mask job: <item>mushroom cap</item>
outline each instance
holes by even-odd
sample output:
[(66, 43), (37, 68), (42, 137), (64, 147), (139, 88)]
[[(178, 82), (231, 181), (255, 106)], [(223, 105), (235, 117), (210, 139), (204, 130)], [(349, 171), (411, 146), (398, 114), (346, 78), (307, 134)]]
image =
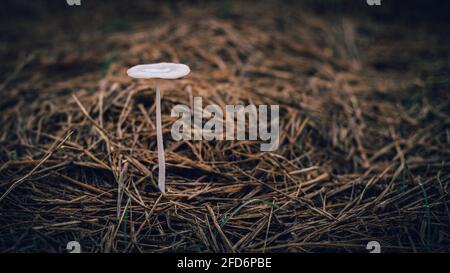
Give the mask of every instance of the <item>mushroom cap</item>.
[(156, 78), (169, 79), (176, 79), (185, 76), (190, 73), (190, 69), (187, 65), (183, 64), (171, 63), (167, 63), (163, 62), (163, 63), (148, 64), (138, 65), (134, 66), (127, 70), (127, 75), (133, 78), (146, 79)]

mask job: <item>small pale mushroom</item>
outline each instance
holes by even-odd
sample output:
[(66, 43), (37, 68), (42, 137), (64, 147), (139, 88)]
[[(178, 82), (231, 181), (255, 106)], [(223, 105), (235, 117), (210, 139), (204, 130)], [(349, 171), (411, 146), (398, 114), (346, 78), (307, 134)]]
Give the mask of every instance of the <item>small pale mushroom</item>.
[[(139, 79), (175, 79), (183, 77), (190, 73), (190, 69), (186, 64), (168, 63), (157, 63), (153, 64), (136, 65), (127, 70), (128, 76)], [(159, 87), (159, 83), (157, 80), (156, 87), (156, 125), (158, 157), (158, 186), (161, 192), (165, 194), (165, 158), (162, 132), (161, 109), (161, 95)]]

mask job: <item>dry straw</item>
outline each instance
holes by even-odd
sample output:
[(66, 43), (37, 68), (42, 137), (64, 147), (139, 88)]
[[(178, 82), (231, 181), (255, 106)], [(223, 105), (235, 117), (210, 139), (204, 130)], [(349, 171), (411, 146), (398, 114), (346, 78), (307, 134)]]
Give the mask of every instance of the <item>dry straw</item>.
[[(169, 252), (173, 251), (230, 252), (300, 252), (341, 251), (366, 252), (365, 243), (379, 240), (383, 252), (448, 251), (450, 216), (448, 208), (450, 100), (446, 78), (448, 59), (438, 54), (449, 49), (445, 43), (429, 43), (443, 38), (426, 29), (403, 32), (405, 26), (392, 22), (388, 29), (364, 16), (317, 15), (298, 4), (288, 8), (266, 0), (254, 5), (252, 1), (243, 1), (233, 13), (221, 14), (213, 3), (173, 10), (161, 5), (157, 18), (136, 18), (125, 31), (100, 32), (95, 28), (83, 28), (83, 34), (69, 39), (59, 26), (110, 14), (115, 15), (122, 9), (99, 4), (77, 17), (55, 17), (53, 25), (30, 24), (27, 33), (34, 33), (39, 46), (31, 59), (25, 56), (34, 49), (18, 35), (13, 47), (0, 47), (0, 56), (18, 56), (5, 59), (1, 77), (0, 158), (0, 251), (65, 251), (66, 242), (79, 240), (84, 252)], [(263, 153), (255, 141), (172, 141), (170, 135), (170, 109), (177, 104), (189, 104), (185, 90), (202, 97), (205, 104), (280, 104), (280, 148), (275, 152)], [(155, 108), (155, 80), (132, 81), (125, 71), (136, 63), (165, 61), (188, 63), (195, 73), (183, 79), (160, 82), (165, 94), (160, 110)], [(157, 126), (160, 122), (165, 146), (168, 191), (163, 196), (158, 188)], [(139, 10), (128, 1), (127, 11), (155, 9), (154, 3), (140, 2)], [(161, 121), (154, 118), (161, 109)]]

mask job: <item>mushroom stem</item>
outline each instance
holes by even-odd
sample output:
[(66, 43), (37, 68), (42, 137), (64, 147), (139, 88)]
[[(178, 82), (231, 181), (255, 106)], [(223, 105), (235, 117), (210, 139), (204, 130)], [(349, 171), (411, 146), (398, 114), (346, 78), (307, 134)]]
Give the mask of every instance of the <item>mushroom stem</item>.
[(163, 140), (162, 130), (161, 107), (161, 96), (159, 86), (159, 82), (157, 82), (156, 85), (156, 127), (157, 139), (158, 161), (158, 186), (160, 190), (164, 195), (165, 192), (165, 158)]

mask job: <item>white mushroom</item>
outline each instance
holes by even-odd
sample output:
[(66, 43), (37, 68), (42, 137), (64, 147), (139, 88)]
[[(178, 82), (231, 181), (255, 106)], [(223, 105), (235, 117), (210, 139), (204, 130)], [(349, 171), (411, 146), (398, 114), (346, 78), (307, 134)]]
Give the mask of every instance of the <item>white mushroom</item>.
[[(133, 78), (144, 79), (160, 78), (161, 79), (176, 79), (185, 76), (190, 73), (190, 69), (186, 64), (166, 63), (157, 63), (151, 64), (137, 65), (127, 70), (127, 75)], [(165, 194), (165, 159), (162, 133), (161, 110), (161, 96), (159, 88), (159, 84), (157, 81), (156, 88), (156, 120), (157, 138), (158, 160), (158, 186), (161, 192)]]

